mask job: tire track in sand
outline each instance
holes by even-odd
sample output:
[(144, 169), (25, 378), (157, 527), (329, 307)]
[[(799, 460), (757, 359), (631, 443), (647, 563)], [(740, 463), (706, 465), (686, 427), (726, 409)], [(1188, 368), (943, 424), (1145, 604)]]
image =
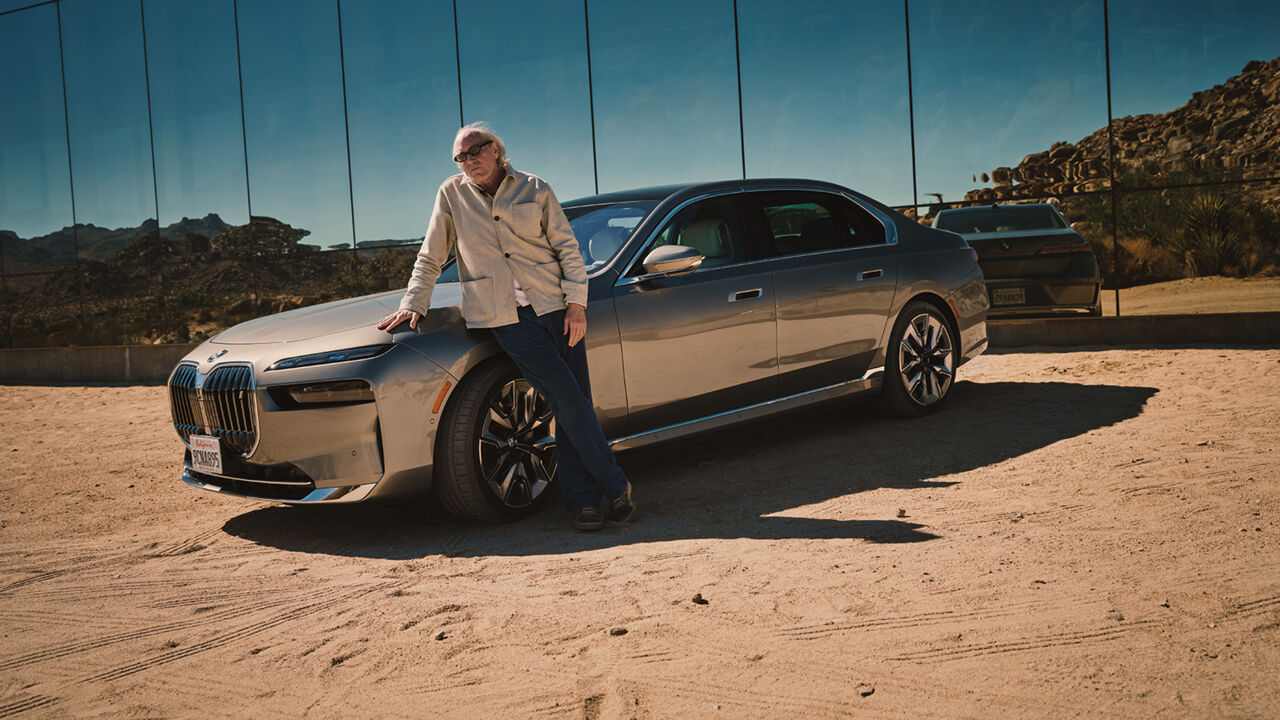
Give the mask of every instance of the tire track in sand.
[(1008, 641), (997, 641), (910, 652), (888, 658), (892, 661), (913, 662), (945, 662), (987, 655), (1032, 651), (1072, 645), (1082, 645), (1121, 639), (1133, 630), (1157, 622), (1154, 618), (1129, 622), (1112, 627), (1083, 631), (1047, 634)]
[(262, 620), (245, 625), (196, 643), (151, 656), (138, 661), (117, 666), (82, 679), (81, 683), (112, 681), (209, 651), (220, 648), (275, 628), (288, 622), (336, 608), (369, 594), (387, 591), (408, 584), (402, 581), (381, 583), (376, 585), (361, 587), (352, 592), (343, 593), (325, 600), (309, 602), (292, 608)]

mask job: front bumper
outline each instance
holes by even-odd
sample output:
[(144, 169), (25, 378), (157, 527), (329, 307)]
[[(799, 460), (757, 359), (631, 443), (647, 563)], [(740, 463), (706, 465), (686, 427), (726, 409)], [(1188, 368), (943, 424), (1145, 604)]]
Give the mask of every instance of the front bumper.
[[(199, 347), (179, 364), (175, 378), (186, 364), (186, 374), (207, 377), (222, 365), (252, 366), (253, 386), (243, 389), (241, 416), (251, 413), (254, 436), (242, 453), (229, 442), (222, 446), (222, 473), (216, 474), (195, 470), (184, 430), (190, 435), (190, 425), (182, 425), (179, 434), (188, 445), (182, 468), (182, 481), (200, 489), (262, 501), (301, 504), (355, 503), (370, 498), (421, 492), (429, 489), (435, 434), (443, 401), (457, 383), (445, 370), (414, 349), (399, 344), (377, 357), (300, 368), (264, 371), (288, 349), (272, 346), (234, 346), (215, 363), (201, 360), (210, 355), (210, 347)], [(310, 406), (287, 401), (281, 387), (360, 379), (373, 388), (374, 401)], [(235, 417), (236, 412), (201, 412), (196, 417)], [(206, 427), (195, 430), (195, 434), (220, 434), (217, 428)], [(171, 377), (171, 394), (176, 394)]]

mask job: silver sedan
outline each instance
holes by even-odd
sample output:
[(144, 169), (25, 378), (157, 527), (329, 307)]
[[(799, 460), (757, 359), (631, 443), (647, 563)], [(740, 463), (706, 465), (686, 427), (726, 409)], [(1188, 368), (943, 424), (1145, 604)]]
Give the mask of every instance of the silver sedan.
[[(804, 180), (750, 180), (642, 189), (583, 198), (564, 205), (589, 270), (588, 357), (597, 416), (616, 450), (634, 448), (846, 396), (867, 395), (891, 415), (910, 416), (934, 412), (947, 401), (959, 366), (985, 350), (988, 298), (975, 253), (959, 235), (922, 226), (872, 199), (837, 185)], [(487, 331), (464, 328), (455, 271), (447, 267), (432, 297), (432, 310), (413, 332), (406, 324), (390, 335), (373, 324), (398, 306), (402, 290), (298, 309), (241, 323), (206, 341), (178, 363), (169, 381), (174, 426), (187, 446), (181, 478), (195, 487), (254, 499), (295, 504), (337, 503), (428, 492), (464, 520), (501, 521), (528, 516), (547, 496), (556, 479), (555, 420), (547, 405), (518, 373)]]

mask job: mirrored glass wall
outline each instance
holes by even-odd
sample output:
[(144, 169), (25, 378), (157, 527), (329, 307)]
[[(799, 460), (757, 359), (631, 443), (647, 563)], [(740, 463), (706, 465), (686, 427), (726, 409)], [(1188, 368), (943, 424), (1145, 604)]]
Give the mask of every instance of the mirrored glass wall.
[(0, 0), (0, 247), (0, 346), (195, 341), (248, 316), (404, 286), (439, 183), (459, 171), (448, 154), (459, 125), (484, 120), (505, 137), (515, 167), (547, 178), (562, 200), (635, 187), (745, 177), (808, 177), (852, 186), (927, 224), (949, 207), (1038, 202), (1054, 205), (1096, 257), (1107, 315), (1280, 309), (1280, 46), (1280, 8), (1262, 0), (1150, 3), (1116, 0), (853, 3), (834, 0), (716, 0), (638, 4), (587, 0), (474, 4), (444, 0)]

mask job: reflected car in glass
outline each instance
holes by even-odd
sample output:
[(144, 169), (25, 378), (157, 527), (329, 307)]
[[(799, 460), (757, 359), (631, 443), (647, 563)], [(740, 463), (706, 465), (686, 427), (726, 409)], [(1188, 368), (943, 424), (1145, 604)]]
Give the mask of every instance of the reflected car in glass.
[[(863, 195), (828, 183), (797, 180), (743, 180), (644, 189), (593, 196), (563, 204), (589, 270), (587, 354), (597, 415), (616, 451), (718, 428), (823, 401), (868, 395), (895, 416), (914, 416), (935, 411), (950, 397), (958, 367), (986, 349), (987, 294), (973, 250), (957, 235), (925, 227)], [(298, 309), (238, 324), (209, 339), (180, 361), (168, 381), (175, 428), (187, 446), (181, 478), (195, 487), (261, 500), (295, 504), (343, 503), (430, 491), (454, 515), (470, 520), (501, 521), (527, 516), (549, 495), (556, 478), (555, 421), (549, 408), (499, 349), (489, 330), (467, 330), (460, 314), (456, 266), (448, 266), (435, 288), (431, 309), (414, 332), (405, 324), (388, 333), (373, 324), (398, 306), (403, 289)]]
[(990, 295), (990, 318), (1080, 314), (1101, 316), (1099, 268), (1090, 244), (1076, 232), (1053, 205), (1045, 203), (976, 206), (942, 210), (934, 218), (933, 227), (958, 233), (976, 250)]

